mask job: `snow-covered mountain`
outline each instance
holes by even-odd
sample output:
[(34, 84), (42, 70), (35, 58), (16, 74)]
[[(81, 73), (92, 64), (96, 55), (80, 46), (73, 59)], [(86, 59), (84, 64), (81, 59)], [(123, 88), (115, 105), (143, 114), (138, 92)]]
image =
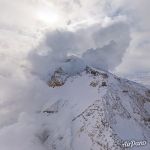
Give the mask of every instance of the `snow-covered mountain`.
[[(49, 102), (45, 104), (42, 109), (38, 112), (40, 117), (42, 118), (43, 131), (38, 136), (38, 137), (43, 146), (44, 145), (46, 150), (119, 150), (130, 149), (137, 150), (149, 150), (150, 148), (150, 90), (138, 84), (125, 79), (122, 79), (108, 72), (103, 71), (95, 69), (96, 68), (86, 67), (84, 70), (75, 74), (71, 75), (67, 73), (61, 68), (55, 71), (47, 83), (49, 87), (49, 91), (51, 95)], [(135, 141), (138, 142), (131, 145), (130, 141)], [(127, 145), (123, 145), (126, 141)]]
[(128, 78), (128, 79), (136, 82), (142, 84), (147, 87), (150, 88), (150, 73), (139, 73), (135, 75), (127, 75), (126, 78)]

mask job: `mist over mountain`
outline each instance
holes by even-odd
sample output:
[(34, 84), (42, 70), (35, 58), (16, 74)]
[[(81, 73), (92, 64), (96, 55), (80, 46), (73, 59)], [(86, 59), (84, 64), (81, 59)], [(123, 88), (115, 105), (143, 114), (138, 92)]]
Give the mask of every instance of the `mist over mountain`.
[[(8, 0), (0, 0), (0, 150), (78, 150), (82, 149), (89, 150), (105, 149), (124, 150), (123, 142), (133, 140), (146, 142), (146, 145), (138, 147), (133, 145), (132, 150), (149, 150), (149, 110), (150, 106), (149, 101), (149, 89), (138, 84), (118, 77), (121, 76), (142, 83), (149, 84), (149, 79), (145, 73), (149, 74), (150, 66), (150, 55), (149, 51), (150, 45), (150, 35), (149, 8), (150, 0), (144, 0), (140, 1), (132, 0), (65, 0), (16, 0), (12, 1)], [(139, 79), (137, 74), (142, 74)]]
[[(5, 122), (5, 126), (0, 129), (0, 145), (2, 149), (7, 150), (13, 149), (16, 150), (20, 149), (20, 143), (23, 150), (31, 149), (32, 150), (36, 149), (41, 150), (78, 150), (81, 148), (84, 150), (89, 150), (92, 148), (95, 150), (100, 149), (105, 150), (109, 149), (120, 150), (127, 148), (132, 148), (136, 150), (148, 150), (150, 145), (150, 136), (149, 121), (150, 91), (146, 88), (136, 83), (123, 79), (119, 78), (108, 72), (107, 72), (86, 66), (83, 70), (77, 73), (71, 74), (60, 68), (54, 72), (54, 73), (45, 84), (41, 83), (35, 78), (37, 84), (30, 82), (30, 84), (39, 85), (34, 90), (39, 93), (36, 95), (32, 95), (33, 99), (23, 104), (24, 108), (18, 106), (18, 101), (16, 104), (18, 108), (17, 112), (21, 111), (16, 122), (10, 124)], [(133, 144), (131, 145), (129, 140), (139, 142), (139, 145)], [(16, 114), (11, 109), (11, 113)], [(25, 95), (21, 95), (26, 99)], [(14, 105), (10, 104), (11, 108)], [(70, 61), (74, 61), (74, 57), (73, 60), (67, 60)], [(130, 143), (126, 145), (125, 142)], [(22, 112), (23, 110), (27, 112)], [(9, 118), (10, 120), (10, 113)]]
[[(121, 63), (125, 53), (130, 43), (130, 35), (129, 26), (123, 21), (116, 21), (112, 22), (113, 23), (102, 28), (100, 24), (92, 25), (86, 28), (81, 28), (73, 32), (72, 31), (68, 31), (58, 30), (48, 33), (47, 34), (44, 41), (34, 50), (29, 54), (29, 59), (30, 59), (33, 66), (33, 70), (34, 68), (36, 73), (45, 73), (45, 71), (49, 71), (50, 73), (50, 67), (52, 69), (55, 65), (57, 69), (57, 64), (61, 65), (62, 63), (65, 64), (64, 65), (68, 63), (64, 63), (62, 62), (68, 57), (72, 55), (73, 55), (80, 58), (79, 59), (83, 61), (84, 65), (90, 65), (94, 67), (99, 68), (106, 70), (113, 70)], [(81, 68), (80, 67), (80, 65), (77, 65), (72, 67), (72, 68), (77, 67)]]

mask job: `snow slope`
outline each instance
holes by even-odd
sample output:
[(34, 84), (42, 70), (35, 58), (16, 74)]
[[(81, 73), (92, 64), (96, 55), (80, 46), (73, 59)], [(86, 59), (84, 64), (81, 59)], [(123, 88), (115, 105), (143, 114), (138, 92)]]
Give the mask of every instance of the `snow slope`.
[[(56, 71), (49, 81), (50, 91), (52, 95), (51, 102), (50, 104), (46, 104), (42, 111), (46, 122), (46, 124), (50, 134), (44, 142), (47, 147), (47, 149), (52, 150), (54, 149), (59, 150), (107, 150), (117, 150), (123, 149), (122, 145), (123, 141), (127, 141), (131, 140), (140, 141), (144, 140), (148, 142), (150, 139), (150, 116), (148, 108), (144, 107), (150, 104), (150, 91), (147, 89), (135, 83), (131, 82), (127, 80), (121, 79), (107, 72), (101, 71), (93, 68), (87, 67), (84, 71), (74, 75), (69, 76), (69, 74), (65, 73), (61, 68)], [(149, 150), (150, 146), (148, 143), (146, 146), (140, 147), (133, 147), (133, 149), (144, 149)]]
[[(74, 74), (70, 74), (66, 72), (61, 68), (55, 71), (47, 83), (49, 87), (49, 99), (39, 110), (34, 113), (30, 114), (23, 113), (16, 124), (6, 127), (0, 132), (0, 149), (5, 150), (57, 150), (122, 150), (126, 149), (141, 150), (149, 150), (150, 148), (150, 90), (136, 83), (123, 79), (119, 78), (111, 73), (95, 69), (87, 66), (84, 70)], [(124, 148), (122, 144), (126, 141), (132, 141), (130, 140), (139, 141), (147, 141), (147, 144), (143, 146), (136, 146)], [(6, 135), (10, 134), (9, 139)], [(24, 139), (24, 143), (20, 138)], [(9, 144), (5, 144), (7, 140)]]

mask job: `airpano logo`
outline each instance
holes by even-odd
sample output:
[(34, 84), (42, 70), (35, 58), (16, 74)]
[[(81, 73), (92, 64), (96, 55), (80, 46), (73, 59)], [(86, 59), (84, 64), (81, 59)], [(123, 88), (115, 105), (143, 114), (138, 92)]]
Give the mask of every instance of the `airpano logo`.
[(142, 141), (138, 141), (132, 140), (130, 141), (125, 141), (122, 143), (122, 147), (127, 148), (137, 147), (141, 146), (145, 146), (147, 143), (148, 142), (144, 140)]

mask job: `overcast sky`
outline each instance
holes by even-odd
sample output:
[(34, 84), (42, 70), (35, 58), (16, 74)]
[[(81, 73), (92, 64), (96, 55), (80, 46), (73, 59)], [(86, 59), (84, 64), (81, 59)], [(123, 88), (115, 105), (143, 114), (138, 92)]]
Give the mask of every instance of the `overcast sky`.
[[(75, 55), (83, 58), (86, 63), (87, 61), (90, 65), (102, 67), (121, 75), (149, 72), (150, 68), (150, 55), (149, 51), (150, 45), (150, 23), (149, 12), (150, 0), (91, 0), (17, 0), (0, 0), (0, 55), (2, 62), (0, 67), (2, 73), (8, 72), (19, 65), (25, 65), (26, 62), (36, 63), (40, 61), (38, 64), (49, 65), (50, 61), (43, 61), (42, 58), (38, 58), (39, 60), (35, 60), (27, 59), (27, 56), (34, 53), (50, 55), (46, 58), (55, 60), (70, 55)], [(5, 65), (10, 67), (6, 72)], [(29, 57), (35, 59), (38, 57)], [(37, 65), (36, 67), (41, 67)]]

